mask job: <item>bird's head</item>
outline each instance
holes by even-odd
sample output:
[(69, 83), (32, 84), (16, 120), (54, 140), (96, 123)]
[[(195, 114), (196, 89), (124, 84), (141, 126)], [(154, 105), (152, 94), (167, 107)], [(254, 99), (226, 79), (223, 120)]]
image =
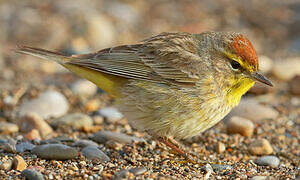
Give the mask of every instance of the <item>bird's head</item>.
[(205, 49), (209, 52), (211, 61), (211, 65), (212, 67), (223, 82), (222, 83), (224, 88), (231, 96), (239, 98), (245, 93), (253, 86), (256, 81), (263, 83), (270, 86), (273, 86), (271, 82), (268, 79), (258, 72), (259, 69), (258, 64), (258, 59), (257, 54), (251, 42), (243, 35), (239, 33), (233, 33), (211, 32), (207, 32), (203, 34), (199, 45), (203, 47), (204, 44), (209, 44), (210, 48)]

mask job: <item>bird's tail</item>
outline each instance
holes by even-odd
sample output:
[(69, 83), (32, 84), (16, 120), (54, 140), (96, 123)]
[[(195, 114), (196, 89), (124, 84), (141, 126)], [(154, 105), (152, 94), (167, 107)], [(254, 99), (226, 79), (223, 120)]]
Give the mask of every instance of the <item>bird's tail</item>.
[(21, 53), (30, 55), (44, 59), (48, 60), (52, 60), (55, 61), (60, 64), (63, 64), (69, 61), (72, 58), (69, 56), (67, 56), (59, 53), (46, 50), (38, 48), (29, 47), (27, 46), (23, 46), (19, 45), (19, 47), (18, 45), (15, 51), (18, 53)]

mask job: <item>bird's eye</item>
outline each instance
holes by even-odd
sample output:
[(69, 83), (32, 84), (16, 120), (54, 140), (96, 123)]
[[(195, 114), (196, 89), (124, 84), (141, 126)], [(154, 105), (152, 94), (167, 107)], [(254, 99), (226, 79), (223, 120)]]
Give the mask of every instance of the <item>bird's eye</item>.
[(231, 60), (230, 62), (231, 66), (234, 70), (238, 70), (241, 66), (240, 63), (234, 60)]

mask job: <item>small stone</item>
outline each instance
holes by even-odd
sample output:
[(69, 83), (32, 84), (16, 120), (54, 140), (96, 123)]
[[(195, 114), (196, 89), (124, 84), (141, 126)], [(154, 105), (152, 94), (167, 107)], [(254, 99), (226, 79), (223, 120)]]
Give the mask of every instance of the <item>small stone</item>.
[(272, 153), (273, 151), (273, 149), (271, 145), (267, 139), (259, 139), (261, 140), (257, 140), (250, 144), (249, 149), (250, 153), (254, 155), (267, 155)]
[(44, 180), (44, 179), (43, 175), (39, 172), (34, 170), (26, 169), (25, 170), (21, 172), (21, 175), (27, 179), (32, 180)]
[(267, 176), (255, 176), (250, 179), (251, 180), (264, 180), (271, 179)]
[(135, 176), (143, 174), (148, 171), (147, 170), (145, 167), (136, 167), (138, 168), (133, 168), (129, 170), (129, 172), (133, 173)]
[(128, 178), (130, 174), (130, 172), (126, 169), (124, 169), (120, 171), (115, 173), (115, 177), (113, 179), (119, 180), (122, 179), (128, 179)]
[(75, 82), (71, 85), (71, 89), (74, 93), (79, 95), (82, 96), (87, 96), (87, 97), (95, 95), (97, 91), (97, 86), (91, 82), (90, 81), (81, 79), (82, 80), (79, 80)]
[(98, 111), (99, 114), (111, 122), (115, 122), (120, 120), (124, 117), (123, 116), (116, 108), (112, 107), (105, 107), (107, 108), (103, 108)]
[(73, 159), (77, 157), (78, 155), (78, 151), (74, 148), (61, 144), (43, 144), (45, 145), (40, 145), (35, 147), (32, 151), (32, 153), (36, 154), (39, 157), (44, 159), (55, 160), (64, 160)]
[(52, 128), (50, 127), (46, 121), (37, 114), (35, 113), (30, 113), (28, 114), (27, 114), (18, 120), (18, 124), (21, 132), (25, 132), (25, 133), (29, 132), (33, 129), (37, 129), (43, 138), (44, 137), (45, 137), (53, 132)]
[(19, 171), (23, 171), (25, 168), (26, 170), (27, 164), (23, 158), (21, 156), (17, 155), (18, 156), (15, 156), (12, 162), (13, 164), (12, 163), (12, 168)]
[(264, 156), (260, 158), (255, 161), (256, 164), (263, 166), (270, 166), (274, 168), (278, 167), (280, 163), (280, 160), (275, 156)]
[(89, 101), (85, 104), (85, 108), (86, 112), (94, 112), (98, 110), (101, 104), (102, 103), (98, 100), (100, 99), (93, 99)]
[(227, 125), (227, 129), (228, 133), (237, 133), (242, 135), (243, 136), (247, 137), (251, 137), (253, 133), (255, 127), (253, 123), (249, 120), (241, 117), (234, 116), (232, 117), (231, 117)]
[(113, 142), (126, 143), (130, 143), (134, 141), (136, 142), (140, 142), (144, 141), (144, 139), (136, 137), (125, 135), (127, 134), (123, 134), (109, 131), (99, 131), (98, 133), (94, 134), (95, 135), (91, 138), (95, 141), (99, 143), (104, 143), (110, 140), (115, 141)]
[(226, 149), (225, 145), (221, 142), (218, 142), (216, 147), (216, 151), (219, 153), (223, 153)]
[(231, 170), (234, 168), (232, 166), (224, 164), (211, 164), (212, 169), (213, 167), (214, 172), (222, 172), (227, 170)]
[(38, 130), (36, 129), (32, 129), (31, 131), (27, 133), (24, 137), (29, 140), (41, 140), (41, 137)]
[(4, 150), (4, 152), (10, 153), (14, 153), (18, 152), (16, 150), (16, 145), (17, 141), (13, 139), (8, 139), (8, 140), (0, 144), (0, 148)]
[(260, 72), (264, 73), (265, 74), (269, 72), (270, 72), (273, 67), (274, 62), (273, 61), (273, 60), (266, 56), (260, 56), (259, 59), (259, 68)]
[(41, 117), (45, 119), (52, 117), (59, 117), (63, 115), (67, 112), (69, 108), (69, 104), (67, 100), (64, 95), (56, 91), (55, 91), (50, 90), (43, 93), (37, 98), (22, 104), (19, 109), (18, 114), (21, 117), (26, 115), (30, 113), (35, 113), (39, 115)]
[(0, 170), (4, 170), (7, 171), (11, 170), (13, 162), (12, 164), (12, 160), (6, 160), (8, 161), (0, 162)]
[(290, 90), (292, 94), (296, 95), (300, 95), (300, 75), (298, 75), (294, 77), (290, 82)]
[(103, 123), (104, 118), (101, 116), (98, 115), (93, 117), (94, 124), (98, 125), (102, 125)]
[(51, 122), (51, 125), (55, 127), (65, 126), (69, 126), (78, 129), (82, 129), (84, 127), (92, 126), (93, 124), (93, 120), (87, 115), (80, 113), (72, 113), (74, 114), (69, 114), (55, 120)]
[(28, 142), (21, 142), (17, 144), (16, 147), (16, 151), (22, 153), (26, 151), (30, 151), (36, 146)]
[(84, 148), (83, 148), (81, 152), (81, 154), (87, 158), (87, 159), (95, 161), (105, 162), (110, 161), (110, 158), (103, 152), (96, 147), (98, 146), (88, 146)]
[(274, 119), (278, 117), (279, 113), (273, 108), (269, 106), (259, 104), (256, 100), (252, 99), (242, 99), (238, 106), (232, 110), (228, 116), (230, 117), (235, 116), (237, 116), (245, 118), (251, 120), (255, 122), (258, 122), (265, 119)]
[(15, 124), (6, 122), (0, 122), (0, 133), (7, 134), (14, 133), (19, 131), (19, 127)]
[(211, 165), (209, 164), (204, 165), (202, 168), (205, 172), (203, 180), (204, 179), (209, 179), (210, 176), (214, 171)]
[(93, 141), (89, 140), (79, 140), (72, 144), (73, 147), (79, 147), (83, 148), (89, 146), (98, 146), (98, 144)]
[(272, 71), (273, 74), (278, 78), (282, 80), (289, 80), (293, 78), (294, 76), (299, 75), (300, 75), (300, 61), (299, 57), (294, 57), (296, 58), (290, 58), (283, 60), (279, 61), (275, 61)]

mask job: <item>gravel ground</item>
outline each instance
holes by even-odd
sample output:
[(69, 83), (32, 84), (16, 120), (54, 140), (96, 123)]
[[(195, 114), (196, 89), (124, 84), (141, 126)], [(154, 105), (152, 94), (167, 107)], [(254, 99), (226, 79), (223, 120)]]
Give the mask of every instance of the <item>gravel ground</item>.
[[(300, 111), (300, 97), (299, 10), (300, 4), (295, 1), (245, 1), (181, 1), (176, 3), (172, 1), (88, 1), (70, 0), (54, 1), (46, 0), (42, 2), (27, 0), (21, 2), (16, 0), (0, 1), (0, 161), (0, 179), (76, 179), (235, 179), (296, 179), (300, 177), (299, 169), (300, 155), (299, 137)], [(259, 53), (261, 70), (276, 84), (273, 89), (258, 84), (247, 93), (238, 107), (213, 128), (192, 138), (180, 141), (188, 151), (199, 155), (204, 164), (193, 164), (185, 162), (163, 145), (153, 140), (147, 134), (131, 128), (126, 119), (114, 106), (114, 100), (101, 90), (92, 84), (75, 76), (56, 64), (31, 57), (15, 54), (11, 49), (17, 44), (25, 44), (50, 49), (56, 49), (67, 54), (89, 52), (114, 45), (134, 43), (151, 35), (166, 31), (202, 32), (206, 30), (238, 31), (246, 33), (253, 42)]]

